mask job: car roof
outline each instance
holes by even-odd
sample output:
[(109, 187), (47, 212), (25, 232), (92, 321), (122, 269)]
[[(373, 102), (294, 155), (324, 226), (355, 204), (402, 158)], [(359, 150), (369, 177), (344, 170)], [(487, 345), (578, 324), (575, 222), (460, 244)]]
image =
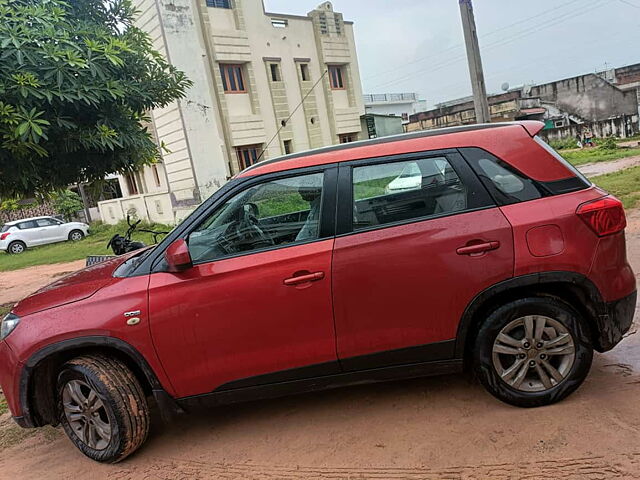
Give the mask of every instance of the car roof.
[(48, 218), (54, 218), (51, 216), (40, 216), (38, 217), (33, 217), (16, 220), (8, 222), (5, 222), (4, 225), (6, 225), (13, 226), (23, 222), (41, 219)]
[(531, 178), (542, 181), (551, 181), (575, 176), (562, 162), (536, 162), (536, 148), (521, 148), (535, 143), (530, 140), (544, 128), (544, 123), (536, 121), (518, 121), (486, 124), (478, 124), (427, 130), (325, 147), (261, 161), (239, 173), (236, 178), (248, 177), (300, 168), (311, 167), (363, 159), (381, 157), (433, 150), (440, 150), (470, 147), (477, 147), (487, 150), (500, 158), (505, 157), (513, 158), (514, 147), (524, 151), (523, 155), (519, 154), (511, 163), (517, 169), (526, 173)]

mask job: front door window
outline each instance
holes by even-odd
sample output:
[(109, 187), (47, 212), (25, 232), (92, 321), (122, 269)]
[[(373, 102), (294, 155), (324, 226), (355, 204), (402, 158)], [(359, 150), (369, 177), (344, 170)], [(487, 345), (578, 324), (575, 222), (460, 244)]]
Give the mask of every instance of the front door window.
[(246, 189), (234, 196), (220, 207), (193, 232), (189, 236), (188, 241), (190, 253), (195, 264), (214, 260), (223, 257), (238, 255), (264, 249), (317, 240), (319, 236), (320, 213), (323, 189), (323, 173), (316, 173), (262, 183)]

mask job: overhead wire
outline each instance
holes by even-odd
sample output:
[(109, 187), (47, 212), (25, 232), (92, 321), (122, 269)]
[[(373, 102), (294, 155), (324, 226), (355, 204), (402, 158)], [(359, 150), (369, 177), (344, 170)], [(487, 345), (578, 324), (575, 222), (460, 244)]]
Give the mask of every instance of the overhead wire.
[[(605, 5), (605, 0), (593, 0), (590, 2), (583, 2), (583, 9), (577, 13), (567, 13), (560, 16), (551, 21), (530, 27), (515, 35), (503, 38), (487, 45), (483, 47), (483, 51), (491, 50), (511, 43), (561, 23), (570, 17), (575, 18), (590, 12), (595, 8), (599, 8)], [(458, 63), (466, 59), (466, 55), (463, 55), (449, 59), (443, 62), (418, 70), (399, 78), (379, 84), (369, 90), (385, 88), (408, 80), (420, 74), (428, 72), (430, 74), (442, 70), (442, 69)]]
[[(512, 23), (491, 31), (481, 36), (481, 40), (489, 37), (495, 34), (513, 27), (520, 24), (525, 23), (545, 15), (556, 12), (570, 5), (584, 1), (582, 0), (572, 0), (551, 9), (546, 10), (535, 15)], [(390, 73), (396, 73), (399, 68), (403, 68), (408, 65), (419, 63), (440, 56), (444, 53), (464, 47), (464, 43), (459, 43), (457, 44), (446, 48), (437, 53), (416, 59), (406, 63), (401, 66), (371, 75), (364, 80), (368, 80)]]

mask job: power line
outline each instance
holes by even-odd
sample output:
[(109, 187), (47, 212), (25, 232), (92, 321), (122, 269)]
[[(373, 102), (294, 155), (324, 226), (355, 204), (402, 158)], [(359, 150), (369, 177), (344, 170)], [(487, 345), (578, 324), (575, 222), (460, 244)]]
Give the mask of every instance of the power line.
[(321, 76), (314, 84), (304, 96), (302, 99), (286, 119), (282, 121), (280, 127), (275, 134), (269, 141), (265, 146), (265, 147), (257, 158), (255, 163), (259, 162), (264, 153), (279, 134), (282, 129), (285, 128), (289, 121), (295, 113), (303, 104), (307, 97), (312, 93), (315, 88), (320, 82), (328, 72), (326, 69)]
[(632, 7), (638, 9), (640, 9), (640, 6), (637, 5), (627, 0), (619, 0), (620, 2), (624, 4)]
[[(508, 29), (514, 26), (531, 21), (532, 20), (548, 14), (549, 13), (556, 13), (561, 9), (575, 3), (582, 2), (584, 0), (572, 0), (559, 6), (544, 11), (538, 14), (512, 23), (482, 35), (480, 38), (482, 40), (495, 34)], [(460, 43), (442, 50), (435, 54), (419, 58), (406, 63), (402, 66), (380, 72), (367, 77), (365, 80), (369, 80), (389, 73), (393, 73), (397, 72), (398, 68), (402, 68), (416, 63), (420, 63), (426, 60), (440, 56), (445, 53), (450, 51), (462, 48), (464, 44)]]
[[(484, 51), (491, 50), (514, 42), (515, 41), (564, 22), (564, 21), (570, 17), (576, 18), (587, 13), (592, 13), (587, 8), (595, 9), (604, 6), (604, 2), (598, 5), (602, 0), (596, 0), (586, 5), (583, 4), (583, 9), (577, 13), (566, 13), (545, 24), (539, 24), (528, 28), (516, 35), (503, 38), (487, 45), (482, 50)], [(379, 84), (370, 90), (385, 88), (403, 82), (425, 72), (432, 73), (457, 63), (465, 59), (465, 55), (452, 58), (442, 63), (430, 66), (406, 75), (400, 78)]]
[[(490, 72), (486, 77), (487, 80), (499, 77), (505, 73), (515, 70), (527, 64), (535, 63), (543, 60), (547, 57), (545, 56), (540, 56), (533, 58), (528, 56), (526, 63), (524, 62), (513, 63), (496, 71)], [(461, 82), (431, 91), (431, 94), (445, 91), (454, 88), (459, 88), (464, 86), (468, 86), (468, 82), (467, 81)], [(602, 39), (598, 38), (594, 38), (581, 45), (584, 46), (582, 47), (602, 43)], [(574, 50), (574, 46), (570, 45), (565, 45), (565, 47), (556, 51), (564, 54)], [(627, 33), (621, 29), (617, 33), (607, 37), (607, 40), (615, 39)], [(609, 47), (617, 45), (622, 42), (618, 42), (612, 43), (606, 43)], [(625, 37), (625, 42), (629, 41)]]

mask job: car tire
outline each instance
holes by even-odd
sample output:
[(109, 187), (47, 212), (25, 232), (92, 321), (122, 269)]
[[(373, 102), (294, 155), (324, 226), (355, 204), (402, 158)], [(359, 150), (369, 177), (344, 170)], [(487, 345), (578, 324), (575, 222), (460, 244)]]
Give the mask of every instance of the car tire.
[(71, 241), (75, 242), (79, 241), (83, 239), (85, 235), (84, 234), (81, 230), (73, 230), (69, 233), (68, 238), (68, 240)]
[(506, 403), (520, 407), (536, 407), (552, 404), (565, 398), (580, 386), (590, 370), (593, 354), (589, 327), (583, 317), (570, 305), (554, 297), (533, 297), (513, 301), (493, 311), (479, 329), (473, 354), (474, 372), (483, 385), (492, 395)]
[(11, 243), (10, 243), (7, 248), (7, 252), (15, 255), (23, 253), (27, 248), (26, 244), (24, 242), (20, 241), (15, 241)]
[(84, 455), (99, 462), (114, 463), (121, 461), (140, 447), (146, 440), (150, 423), (149, 410), (145, 395), (138, 381), (130, 370), (118, 360), (101, 355), (78, 357), (67, 362), (59, 373), (57, 384), (57, 399), (61, 425), (69, 438)]

